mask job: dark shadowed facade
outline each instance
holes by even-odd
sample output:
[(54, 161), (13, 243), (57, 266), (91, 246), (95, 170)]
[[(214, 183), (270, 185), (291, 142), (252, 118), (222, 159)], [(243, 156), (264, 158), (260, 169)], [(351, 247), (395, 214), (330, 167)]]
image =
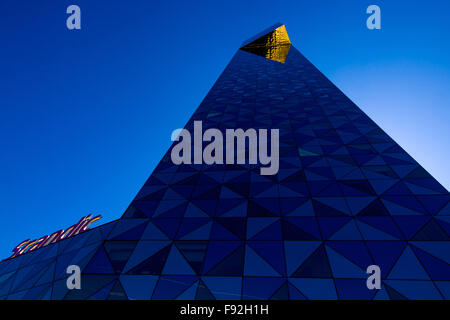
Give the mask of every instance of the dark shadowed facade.
[[(260, 175), (260, 165), (173, 165), (168, 151), (120, 219), (70, 238), (0, 263), (0, 299), (450, 299), (450, 196), (445, 189), (292, 46), (284, 26), (279, 23), (243, 44), (185, 127), (192, 132), (194, 120), (202, 120), (204, 129), (217, 128), (224, 132), (230, 128), (279, 129), (280, 157), (278, 174), (269, 176)], [(70, 265), (79, 265), (82, 271), (82, 290), (68, 290), (66, 268)], [(366, 285), (368, 265), (377, 265), (381, 268), (382, 286), (380, 290), (369, 290)]]

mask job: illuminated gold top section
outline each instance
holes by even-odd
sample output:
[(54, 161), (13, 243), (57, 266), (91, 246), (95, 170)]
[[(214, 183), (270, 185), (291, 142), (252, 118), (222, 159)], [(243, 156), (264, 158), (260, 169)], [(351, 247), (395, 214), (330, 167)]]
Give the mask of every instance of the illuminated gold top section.
[(241, 49), (248, 52), (262, 56), (268, 59), (284, 63), (289, 52), (290, 47), (291, 43), (285, 27), (285, 25), (281, 25), (276, 28), (242, 47)]

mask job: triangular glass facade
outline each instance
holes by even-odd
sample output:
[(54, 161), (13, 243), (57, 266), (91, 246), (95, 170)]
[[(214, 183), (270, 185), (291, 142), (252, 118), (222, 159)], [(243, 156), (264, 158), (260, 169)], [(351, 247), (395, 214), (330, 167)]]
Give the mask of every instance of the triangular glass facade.
[[(279, 129), (280, 153), (279, 172), (275, 175), (260, 175), (260, 165), (173, 164), (168, 151), (124, 214), (122, 218), (73, 237), (0, 263), (0, 299), (450, 299), (450, 199), (448, 191), (443, 187), (304, 57), (290, 42), (284, 25), (278, 24), (242, 45), (185, 127), (192, 132), (194, 120), (201, 120), (204, 128)], [(67, 290), (66, 267), (75, 264), (82, 268), (82, 290)], [(380, 290), (369, 290), (366, 285), (368, 265), (378, 265), (381, 270), (382, 285)]]

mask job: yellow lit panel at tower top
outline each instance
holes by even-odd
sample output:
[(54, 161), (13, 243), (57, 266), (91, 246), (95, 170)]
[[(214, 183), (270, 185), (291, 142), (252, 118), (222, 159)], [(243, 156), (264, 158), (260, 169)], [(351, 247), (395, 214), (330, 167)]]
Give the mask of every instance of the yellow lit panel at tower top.
[(257, 39), (241, 48), (242, 50), (265, 57), (265, 58), (283, 63), (284, 63), (288, 54), (291, 43), (285, 27), (286, 26), (282, 25), (281, 26)]

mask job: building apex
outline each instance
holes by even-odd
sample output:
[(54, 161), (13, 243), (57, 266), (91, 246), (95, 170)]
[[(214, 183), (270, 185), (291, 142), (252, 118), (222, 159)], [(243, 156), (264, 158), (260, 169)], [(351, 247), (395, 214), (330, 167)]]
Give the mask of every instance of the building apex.
[(248, 39), (242, 43), (241, 48), (250, 47), (272, 47), (282, 45), (289, 45), (291, 44), (285, 25), (281, 23), (277, 23), (264, 30), (252, 37)]
[(244, 42), (240, 49), (263, 57), (271, 60), (280, 62), (284, 63), (288, 55), (291, 43), (288, 35), (286, 29), (285, 25), (278, 23), (261, 32)]

